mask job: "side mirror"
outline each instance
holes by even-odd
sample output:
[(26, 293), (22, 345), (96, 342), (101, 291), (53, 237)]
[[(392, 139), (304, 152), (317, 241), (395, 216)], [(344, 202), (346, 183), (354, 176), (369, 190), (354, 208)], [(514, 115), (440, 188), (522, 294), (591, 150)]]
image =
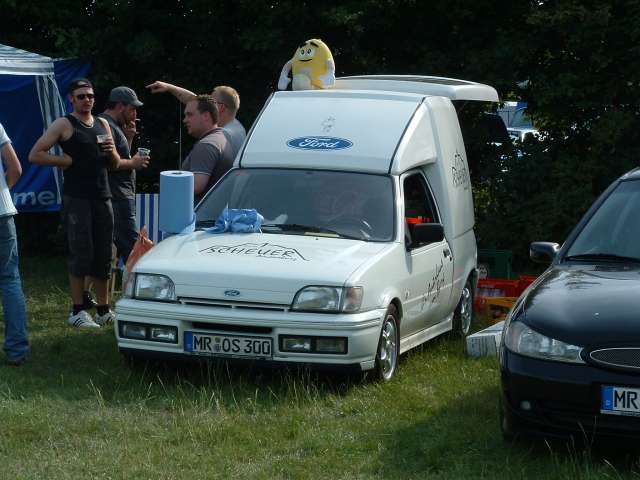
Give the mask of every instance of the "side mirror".
[(537, 263), (542, 263), (547, 264), (552, 262), (555, 258), (560, 248), (559, 244), (551, 242), (534, 242), (530, 244), (530, 256), (531, 260)]
[(414, 225), (411, 233), (412, 241), (410, 247), (413, 248), (425, 244), (440, 242), (444, 239), (444, 228), (442, 224), (438, 223), (424, 223)]

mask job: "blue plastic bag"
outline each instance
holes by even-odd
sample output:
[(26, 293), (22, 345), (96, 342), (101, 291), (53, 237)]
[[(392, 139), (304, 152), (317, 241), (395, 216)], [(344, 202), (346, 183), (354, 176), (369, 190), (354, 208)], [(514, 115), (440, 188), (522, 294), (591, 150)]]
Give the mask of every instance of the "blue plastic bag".
[(216, 234), (227, 232), (238, 233), (249, 233), (260, 232), (262, 223), (264, 219), (255, 209), (233, 209), (225, 208), (217, 219), (215, 225), (212, 227), (205, 229), (206, 232)]

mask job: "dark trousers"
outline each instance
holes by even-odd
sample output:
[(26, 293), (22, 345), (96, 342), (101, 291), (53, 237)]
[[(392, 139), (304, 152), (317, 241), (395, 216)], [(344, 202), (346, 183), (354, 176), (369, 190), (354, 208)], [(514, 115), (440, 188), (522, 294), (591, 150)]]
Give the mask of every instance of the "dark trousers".
[(116, 246), (118, 257), (126, 261), (138, 236), (138, 232), (136, 226), (135, 203), (135, 199), (112, 199), (112, 203), (114, 219), (114, 242)]

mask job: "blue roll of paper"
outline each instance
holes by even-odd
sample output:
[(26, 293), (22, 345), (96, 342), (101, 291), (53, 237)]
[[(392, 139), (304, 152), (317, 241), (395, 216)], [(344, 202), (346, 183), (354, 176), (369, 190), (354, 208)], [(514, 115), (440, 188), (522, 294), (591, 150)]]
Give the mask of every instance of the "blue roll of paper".
[(162, 232), (173, 234), (181, 233), (193, 224), (195, 218), (194, 211), (194, 178), (192, 172), (182, 171), (163, 171), (160, 175), (159, 227)]

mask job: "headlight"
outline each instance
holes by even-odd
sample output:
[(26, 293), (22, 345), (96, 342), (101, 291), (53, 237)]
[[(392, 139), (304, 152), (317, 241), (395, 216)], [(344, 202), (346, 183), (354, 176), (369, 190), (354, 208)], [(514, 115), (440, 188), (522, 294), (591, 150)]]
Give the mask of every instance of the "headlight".
[(135, 284), (133, 288), (134, 297), (140, 299), (144, 299), (162, 301), (174, 301), (176, 300), (174, 283), (167, 277), (162, 275), (148, 274), (142, 274), (138, 273), (135, 277)]
[(351, 313), (359, 311), (362, 302), (363, 292), (362, 287), (341, 287), (319, 286), (310, 286), (304, 288), (297, 293), (294, 299), (292, 307), (293, 310), (327, 312), (340, 312)]
[(123, 285), (123, 290), (122, 295), (126, 298), (133, 298), (134, 294), (135, 279), (136, 273), (127, 273), (126, 269), (124, 270), (122, 279)]
[(514, 352), (526, 356), (546, 360), (573, 363), (585, 363), (582, 359), (580, 355), (582, 347), (569, 344), (563, 342), (543, 335), (532, 329), (520, 321), (512, 321), (508, 326), (505, 333), (505, 346), (510, 350)]

